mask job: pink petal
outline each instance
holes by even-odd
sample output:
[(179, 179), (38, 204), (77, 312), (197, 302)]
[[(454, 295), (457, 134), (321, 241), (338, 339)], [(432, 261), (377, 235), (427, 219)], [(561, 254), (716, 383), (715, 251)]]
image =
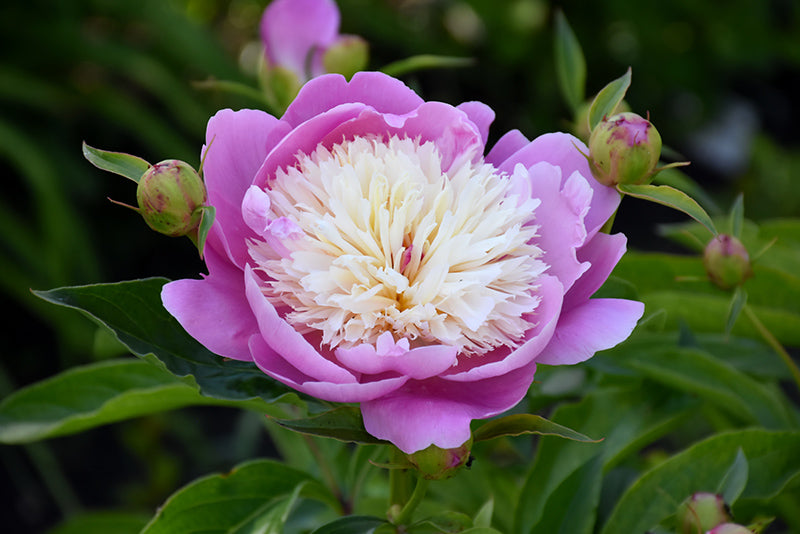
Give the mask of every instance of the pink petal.
[(446, 449), (458, 447), (470, 438), (470, 422), (474, 419), (488, 418), (510, 409), (523, 398), (533, 380), (536, 366), (532, 363), (504, 375), (468, 383), (452, 382), (436, 378), (420, 381), (410, 381), (391, 394), (360, 404), (366, 430), (373, 436), (390, 441), (404, 452), (409, 454), (433, 445)]
[(586, 180), (576, 172), (564, 182), (559, 168), (544, 162), (534, 165), (528, 169), (533, 197), (541, 200), (541, 204), (535, 210), (535, 224), (539, 225), (538, 237), (533, 240), (544, 252), (543, 261), (550, 267), (547, 273), (558, 277), (566, 291), (588, 268), (590, 264), (578, 262), (576, 249), (581, 246), (586, 238), (586, 230), (584, 226), (584, 218), (589, 209), (593, 192)]
[(342, 367), (324, 357), (298, 332), (288, 323), (280, 317), (274, 307), (266, 298), (261, 291), (257, 276), (248, 264), (245, 269), (245, 290), (247, 299), (256, 318), (261, 335), (269, 346), (286, 360), (294, 368), (315, 380), (337, 383), (356, 383), (356, 377), (351, 373)]
[(356, 103), (371, 107), (381, 113), (404, 114), (416, 109), (424, 102), (418, 95), (399, 80), (378, 72), (358, 72), (347, 82), (343, 76), (336, 74), (329, 74), (315, 78), (304, 85), (281, 119), (296, 127), (304, 122), (341, 104)]
[(268, 345), (260, 335), (255, 335), (250, 340), (250, 349), (253, 360), (264, 373), (294, 389), (320, 399), (335, 402), (360, 402), (369, 401), (391, 393), (408, 381), (408, 377), (394, 375), (382, 377), (373, 381), (342, 383), (317, 380), (304, 374), (294, 367)]
[(630, 335), (644, 311), (644, 303), (621, 299), (590, 299), (582, 305), (564, 312), (559, 320), (557, 329), (549, 344), (536, 359), (537, 363), (552, 365), (567, 365), (582, 362), (591, 357), (595, 352), (613, 347), (624, 340)]
[(554, 276), (542, 275), (539, 280), (539, 288), (537, 294), (541, 297), (541, 301), (532, 319), (537, 325), (525, 334), (525, 343), (512, 350), (503, 346), (481, 356), (464, 357), (460, 358), (459, 364), (446, 373), (442, 374), (441, 378), (451, 381), (467, 382), (501, 376), (526, 365), (537, 358), (538, 354), (546, 347), (555, 330), (562, 304), (563, 287)]
[(562, 179), (565, 180), (577, 171), (587, 180), (590, 186), (594, 191), (591, 209), (586, 217), (586, 226), (589, 236), (593, 235), (608, 219), (614, 212), (619, 204), (620, 198), (619, 194), (614, 188), (603, 186), (593, 178), (584, 154), (588, 154), (588, 148), (578, 139), (571, 135), (563, 133), (549, 133), (536, 138), (529, 144), (515, 152), (498, 165), (500, 170), (510, 173), (516, 163), (523, 163), (527, 168), (539, 162), (545, 161), (561, 168)]
[(611, 235), (603, 233), (597, 233), (591, 240), (578, 250), (577, 256), (580, 261), (591, 263), (590, 269), (580, 277), (565, 295), (563, 308), (567, 310), (579, 305), (590, 298), (604, 283), (626, 250), (626, 236), (620, 233)]
[(495, 118), (495, 112), (488, 106), (480, 102), (474, 101), (462, 103), (456, 108), (466, 113), (470, 120), (477, 126), (480, 133), (483, 144), (487, 144), (489, 129), (491, 124)]
[(246, 237), (252, 234), (242, 218), (241, 207), (242, 199), (268, 152), (267, 137), (278, 122), (275, 118), (261, 111), (253, 110), (234, 111), (227, 109), (218, 112), (209, 122), (203, 152), (206, 156), (203, 166), (203, 175), (208, 193), (208, 204), (216, 208), (215, 224), (212, 228), (213, 237), (209, 241), (210, 245), (223, 248), (218, 251), (228, 255), (234, 263), (241, 268), (248, 259)]
[(205, 260), (210, 274), (201, 280), (186, 279), (170, 282), (163, 287), (161, 297), (164, 306), (180, 323), (189, 334), (210, 350), (224, 357), (246, 361), (250, 360), (248, 345), (248, 338), (259, 330), (243, 291), (243, 273), (212, 249), (206, 248)]
[(416, 379), (423, 379), (438, 375), (450, 368), (456, 362), (457, 347), (438, 345), (419, 347), (397, 355), (379, 354), (373, 345), (365, 343), (349, 349), (338, 348), (335, 352), (337, 359), (345, 366), (355, 372), (367, 374), (378, 374), (391, 371)]
[[(334, 0), (273, 0), (265, 10), (261, 22), (261, 35), (270, 63), (292, 70), (301, 82), (307, 80), (306, 63), (309, 52), (318, 51), (317, 56), (321, 58), (321, 53), (337, 39), (340, 21), (340, 13)], [(322, 74), (321, 60), (317, 60), (310, 74), (316, 76)]]
[(492, 148), (486, 156), (486, 162), (498, 167), (512, 155), (529, 144), (531, 142), (518, 130), (511, 130), (502, 136)]

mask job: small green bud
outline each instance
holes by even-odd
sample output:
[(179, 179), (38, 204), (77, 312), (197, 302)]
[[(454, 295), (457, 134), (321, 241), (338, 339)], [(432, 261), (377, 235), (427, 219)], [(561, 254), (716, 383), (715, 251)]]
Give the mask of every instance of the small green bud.
[(662, 144), (660, 135), (651, 122), (634, 113), (624, 111), (602, 121), (594, 128), (589, 139), (590, 167), (595, 178), (604, 185), (631, 184), (639, 185), (648, 183), (655, 174), (661, 151)]
[(753, 534), (753, 531), (741, 525), (736, 524), (732, 523), (723, 523), (710, 530), (709, 530), (707, 534)]
[(710, 241), (704, 251), (703, 264), (710, 279), (714, 284), (723, 289), (729, 289), (743, 284), (753, 274), (748, 252), (742, 243), (736, 238), (727, 234), (720, 234)]
[(451, 449), (442, 449), (434, 445), (432, 445), (425, 449), (416, 452), (407, 456), (408, 460), (411, 464), (420, 474), (424, 479), (435, 480), (451, 478), (463, 466), (469, 462), (472, 445), (472, 437), (459, 447)]
[(206, 200), (206, 192), (202, 179), (194, 169), (186, 163), (178, 160), (165, 160), (149, 168), (139, 180), (137, 191), (138, 210), (148, 225), (154, 230), (169, 236), (178, 236), (189, 235), (196, 230), (202, 217), (201, 209)]
[(713, 493), (699, 492), (694, 494), (681, 504), (677, 513), (679, 533), (684, 534), (690, 534), (705, 533), (716, 526), (731, 520), (722, 497)]
[(323, 57), (323, 63), (325, 71), (329, 73), (337, 73), (342, 75), (349, 79), (357, 72), (364, 70), (367, 66), (369, 59), (369, 45), (363, 38), (353, 35), (345, 35), (340, 37), (337, 41), (326, 50)]
[(283, 111), (288, 107), (295, 98), (302, 86), (302, 82), (296, 73), (290, 69), (276, 65), (268, 65), (263, 73), (263, 77), (267, 98), (276, 106)]

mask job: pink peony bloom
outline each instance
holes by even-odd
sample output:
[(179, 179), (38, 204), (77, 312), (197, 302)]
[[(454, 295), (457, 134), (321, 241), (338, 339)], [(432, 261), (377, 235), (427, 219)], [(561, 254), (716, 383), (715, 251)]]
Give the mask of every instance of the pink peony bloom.
[(204, 252), (209, 274), (200, 280), (178, 280), (165, 285), (162, 302), (192, 336), (220, 356), (254, 362), (266, 374), (302, 392), (328, 401), (360, 403), (367, 432), (412, 453), (434, 445), (446, 449), (458, 447), (470, 438), (470, 421), (499, 415), (521, 401), (531, 384), (537, 364), (575, 364), (626, 339), (643, 313), (642, 303), (616, 299), (591, 299), (625, 251), (626, 237), (597, 232), (619, 205), (619, 193), (593, 180), (579, 139), (558, 132), (529, 141), (518, 131), (508, 132), (483, 156), (493, 111), (477, 101), (456, 106), (425, 101), (398, 80), (379, 73), (361, 71), (348, 83), (340, 75), (326, 75), (307, 82), (281, 120), (257, 110), (220, 111), (209, 121), (204, 169), (209, 202), (217, 212)]
[(323, 57), (326, 50), (347, 36), (339, 36), (340, 13), (334, 0), (274, 0), (268, 5), (263, 14), (260, 27), (262, 39), (270, 65), (283, 67), (293, 72), (301, 82), (326, 73), (323, 63)]

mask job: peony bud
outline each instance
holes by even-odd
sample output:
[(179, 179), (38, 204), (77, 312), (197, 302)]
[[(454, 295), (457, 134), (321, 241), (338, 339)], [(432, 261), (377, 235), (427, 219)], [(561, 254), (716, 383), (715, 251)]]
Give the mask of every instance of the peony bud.
[(593, 175), (600, 183), (610, 186), (621, 184), (644, 184), (649, 182), (655, 174), (661, 151), (661, 137), (657, 130), (649, 121), (634, 113), (626, 112), (617, 114), (600, 122), (593, 130), (589, 139), (590, 165)]
[(350, 35), (339, 36), (337, 41), (326, 50), (323, 56), (323, 65), (326, 72), (341, 74), (349, 79), (357, 72), (365, 69), (368, 63), (369, 57), (369, 45), (364, 39), (358, 36)]
[(753, 534), (753, 531), (741, 525), (736, 524), (732, 523), (723, 523), (708, 531), (707, 534)]
[(170, 236), (186, 236), (196, 230), (202, 217), (201, 209), (206, 199), (206, 192), (202, 179), (194, 169), (186, 163), (178, 160), (165, 160), (149, 168), (139, 180), (137, 191), (137, 200), (140, 213), (152, 229)]
[(469, 440), (459, 447), (451, 449), (442, 449), (434, 445), (432, 445), (425, 449), (418, 451), (407, 456), (408, 460), (423, 478), (431, 480), (447, 479), (455, 475), (457, 471), (469, 461), (472, 444), (471, 436)]
[(681, 534), (696, 534), (700, 532), (704, 533), (717, 526), (730, 520), (725, 504), (721, 496), (715, 494), (703, 492), (699, 492), (694, 494), (681, 504), (677, 513), (678, 523), (678, 529)]
[(752, 270), (747, 250), (737, 238), (726, 234), (720, 234), (710, 241), (704, 251), (703, 264), (710, 279), (714, 284), (723, 289), (729, 289), (741, 285), (752, 276)]

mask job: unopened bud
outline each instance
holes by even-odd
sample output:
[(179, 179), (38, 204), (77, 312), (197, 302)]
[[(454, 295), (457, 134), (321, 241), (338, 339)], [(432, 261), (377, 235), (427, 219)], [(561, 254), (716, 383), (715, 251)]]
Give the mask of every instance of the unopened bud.
[(707, 534), (753, 534), (753, 531), (741, 525), (736, 524), (732, 523), (723, 523), (708, 531)]
[(206, 199), (206, 192), (202, 179), (194, 169), (186, 163), (178, 160), (165, 160), (149, 168), (139, 180), (137, 191), (137, 200), (140, 213), (152, 229), (169, 236), (179, 236), (188, 235), (197, 229), (202, 217), (201, 209)]
[(329, 73), (336, 73), (344, 75), (348, 80), (357, 72), (364, 70), (367, 66), (369, 59), (369, 45), (363, 38), (353, 35), (343, 35), (333, 44), (326, 50), (323, 56), (323, 63), (325, 71)]
[(644, 184), (649, 182), (655, 174), (661, 151), (662, 144), (660, 135), (654, 126), (646, 119), (634, 113), (626, 112), (617, 114), (600, 122), (592, 131), (589, 142), (590, 158), (590, 165), (593, 175), (600, 183), (610, 186), (621, 184)]
[(690, 534), (705, 533), (713, 528), (730, 520), (729, 515), (722, 497), (711, 493), (700, 492), (694, 494), (681, 504), (677, 516), (679, 533), (684, 534)]
[(710, 241), (704, 251), (703, 264), (710, 279), (714, 284), (723, 289), (729, 289), (741, 285), (752, 276), (752, 269), (748, 253), (745, 247), (737, 238), (727, 234), (720, 234)]
[(459, 447), (451, 449), (442, 449), (434, 445), (432, 445), (427, 448), (408, 455), (408, 460), (420, 474), (424, 478), (432, 480), (445, 479), (450, 478), (455, 475), (457, 471), (469, 461), (472, 444), (472, 437), (469, 440)]

